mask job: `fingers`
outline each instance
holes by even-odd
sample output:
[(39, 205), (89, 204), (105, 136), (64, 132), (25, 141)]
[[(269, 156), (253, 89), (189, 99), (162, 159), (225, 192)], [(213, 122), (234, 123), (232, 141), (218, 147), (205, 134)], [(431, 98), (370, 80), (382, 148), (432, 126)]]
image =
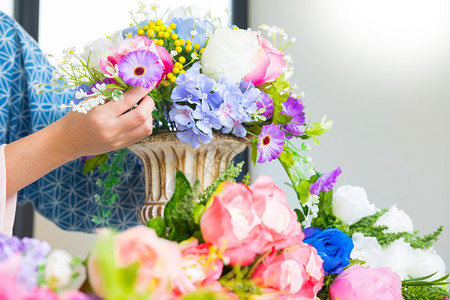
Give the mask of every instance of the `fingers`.
[(123, 99), (120, 100), (115, 103), (115, 112), (117, 116), (119, 116), (133, 107), (145, 96), (150, 92), (150, 89), (146, 89), (142, 87), (138, 86), (140, 87), (134, 87), (132, 88), (128, 91), (123, 94)]
[(124, 143), (123, 147), (126, 147), (141, 140), (146, 137), (150, 135), (151, 135), (153, 128), (153, 123), (151, 122), (144, 122), (144, 123), (130, 130), (124, 134)]
[(137, 107), (133, 110), (126, 113), (122, 115), (117, 119), (120, 123), (124, 130), (130, 130), (144, 123), (149, 121), (150, 124), (152, 124), (152, 112), (154, 108), (155, 104), (152, 98), (148, 96), (144, 96), (144, 97)]

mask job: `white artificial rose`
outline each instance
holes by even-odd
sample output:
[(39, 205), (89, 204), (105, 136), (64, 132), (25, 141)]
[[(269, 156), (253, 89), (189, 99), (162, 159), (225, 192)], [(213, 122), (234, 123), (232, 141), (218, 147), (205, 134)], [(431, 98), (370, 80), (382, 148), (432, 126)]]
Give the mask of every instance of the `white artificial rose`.
[(413, 266), (416, 262), (414, 261), (413, 248), (401, 238), (393, 242), (387, 247), (383, 249), (383, 255), (386, 262), (386, 266), (391, 268), (393, 272), (396, 272), (400, 277), (403, 281), (409, 275), (409, 271)]
[(366, 192), (362, 187), (356, 186), (345, 185), (337, 189), (333, 196), (333, 214), (347, 224), (352, 225), (360, 220), (364, 217), (369, 216), (375, 214), (378, 210), (374, 205), (369, 203)]
[(383, 254), (383, 250), (381, 246), (375, 237), (365, 237), (362, 233), (356, 232), (352, 236), (354, 247), (350, 255), (351, 259), (358, 259), (363, 261), (366, 263), (362, 265), (364, 266), (377, 267), (381, 267), (385, 266), (385, 260)]
[(437, 273), (426, 281), (430, 281), (438, 279), (444, 276), (446, 267), (444, 262), (442, 258), (431, 248), (426, 250), (418, 249), (413, 250), (414, 263), (410, 269), (408, 273), (410, 278), (415, 278), (427, 276), (435, 273)]
[(207, 45), (203, 51), (201, 63), (203, 73), (217, 80), (224, 75), (229, 80), (236, 84), (252, 69), (250, 63), (257, 51), (260, 47), (256, 35), (248, 31), (240, 29), (233, 30), (227, 27), (223, 27), (216, 30), (209, 40)]
[(113, 54), (112, 49), (116, 49), (124, 39), (123, 39), (121, 31), (117, 31), (112, 35), (108, 38), (103, 38), (93, 41), (87, 43), (84, 47), (84, 51), (80, 56), (87, 62), (89, 58), (89, 66), (92, 67), (98, 71), (102, 71), (99, 64), (102, 57), (106, 57)]
[(72, 278), (73, 272), (71, 264), (72, 264), (72, 256), (68, 253), (66, 251), (57, 249), (52, 251), (47, 258), (44, 271), (44, 277), (46, 282), (50, 288), (56, 290), (61, 288), (65, 286), (69, 283)]
[(403, 210), (399, 210), (395, 204), (391, 206), (387, 212), (378, 218), (374, 225), (378, 226), (382, 225), (390, 227), (384, 232), (390, 233), (407, 232), (413, 233), (413, 224), (411, 219)]

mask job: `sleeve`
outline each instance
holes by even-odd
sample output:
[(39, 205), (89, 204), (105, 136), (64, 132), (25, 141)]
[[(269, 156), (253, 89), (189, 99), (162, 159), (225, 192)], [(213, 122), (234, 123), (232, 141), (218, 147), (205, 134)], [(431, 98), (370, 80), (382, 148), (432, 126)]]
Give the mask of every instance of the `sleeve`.
[[(30, 134), (54, 122), (63, 116), (65, 112), (60, 109), (60, 105), (69, 103), (73, 96), (73, 92), (69, 90), (61, 92), (36, 93), (34, 89), (35, 84), (50, 82), (52, 78), (53, 68), (34, 40), (10, 17), (0, 12), (0, 144), (7, 144)], [(17, 199), (18, 203), (32, 202), (37, 211), (63, 229), (73, 231), (93, 232), (99, 226), (92, 221), (92, 216), (97, 215), (100, 208), (95, 201), (95, 195), (103, 192), (95, 185), (98, 178), (102, 179), (106, 178), (106, 173), (82, 174), (83, 164), (80, 158), (56, 169), (40, 179), (18, 192)], [(121, 182), (116, 185), (116, 191), (119, 195), (117, 202), (110, 207), (111, 213), (109, 220), (109, 225), (120, 230), (139, 224), (138, 212), (144, 201), (145, 194), (143, 177), (141, 167), (136, 156), (129, 152), (121, 177)]]
[(6, 168), (4, 152), (5, 145), (0, 145), (0, 232), (9, 236), (13, 235), (12, 234), (12, 230), (14, 222), (16, 205), (16, 194), (6, 199)]

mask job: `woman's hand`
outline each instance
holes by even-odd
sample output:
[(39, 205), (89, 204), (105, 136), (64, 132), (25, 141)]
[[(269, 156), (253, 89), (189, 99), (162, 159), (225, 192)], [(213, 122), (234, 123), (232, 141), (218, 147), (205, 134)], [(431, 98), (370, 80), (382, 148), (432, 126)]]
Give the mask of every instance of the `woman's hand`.
[[(71, 111), (58, 121), (35, 133), (9, 144), (5, 148), (7, 188), (7, 196), (11, 196), (19, 190), (61, 165), (81, 156), (100, 154), (125, 147), (151, 134), (153, 125), (152, 114), (155, 102), (147, 95), (150, 90), (140, 87), (136, 87), (125, 93), (122, 100), (109, 102), (99, 106), (85, 114)], [(131, 111), (129, 110), (138, 104), (136, 108)]]
[[(138, 86), (123, 94), (123, 99), (118, 101), (111, 101), (103, 105), (97, 107), (85, 114), (72, 111), (58, 121), (62, 134), (59, 141), (64, 141), (73, 154), (74, 158), (81, 156), (99, 154), (126, 147), (144, 138), (152, 133), (153, 124), (152, 113), (154, 106), (154, 101), (146, 94), (150, 91)], [(129, 110), (139, 103), (139, 105), (131, 111)]]

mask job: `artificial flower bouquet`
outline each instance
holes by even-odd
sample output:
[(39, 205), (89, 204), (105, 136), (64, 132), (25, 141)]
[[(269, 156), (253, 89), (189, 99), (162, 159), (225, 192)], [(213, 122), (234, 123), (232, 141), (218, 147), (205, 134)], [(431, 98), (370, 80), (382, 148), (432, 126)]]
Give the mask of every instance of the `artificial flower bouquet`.
[[(290, 39), (282, 29), (275, 27), (261, 26), (261, 31), (246, 30), (231, 26), (224, 26), (210, 16), (200, 17), (195, 15), (192, 8), (181, 7), (164, 14), (166, 18), (161, 18), (155, 5), (147, 6), (141, 3), (139, 10), (132, 15), (134, 25), (104, 38), (87, 44), (81, 54), (74, 49), (67, 49), (63, 59), (55, 71), (51, 86), (57, 89), (74, 88), (74, 99), (66, 106), (84, 114), (107, 101), (120, 101), (124, 92), (136, 85), (151, 89), (149, 94), (155, 101), (153, 132), (175, 131), (179, 140), (196, 148), (211, 141), (215, 132), (230, 134), (246, 140), (251, 146), (253, 162), (264, 163), (278, 158), (290, 173), (290, 178), (299, 196), (309, 195), (309, 184), (324, 179), (311, 189), (316, 197), (321, 189), (327, 189), (327, 184), (335, 179), (340, 172), (339, 168), (323, 178), (311, 165), (309, 156), (300, 154), (310, 149), (306, 143), (297, 148), (292, 142), (295, 137), (304, 140), (312, 139), (318, 144), (317, 137), (331, 129), (332, 122), (324, 119), (320, 122), (312, 123), (305, 121), (304, 106), (301, 95), (294, 92), (295, 88), (287, 80), (293, 73), (292, 60), (284, 51), (296, 39)], [(104, 154), (86, 159), (85, 172), (91, 171), (99, 165), (105, 163), (108, 155)], [(106, 191), (107, 199), (103, 195), (96, 197), (100, 205), (111, 203), (111, 193)], [(110, 160), (110, 165), (119, 165), (126, 155), (114, 155)], [(303, 204), (310, 205), (314, 199), (310, 196)], [(101, 188), (111, 188), (104, 184)]]

